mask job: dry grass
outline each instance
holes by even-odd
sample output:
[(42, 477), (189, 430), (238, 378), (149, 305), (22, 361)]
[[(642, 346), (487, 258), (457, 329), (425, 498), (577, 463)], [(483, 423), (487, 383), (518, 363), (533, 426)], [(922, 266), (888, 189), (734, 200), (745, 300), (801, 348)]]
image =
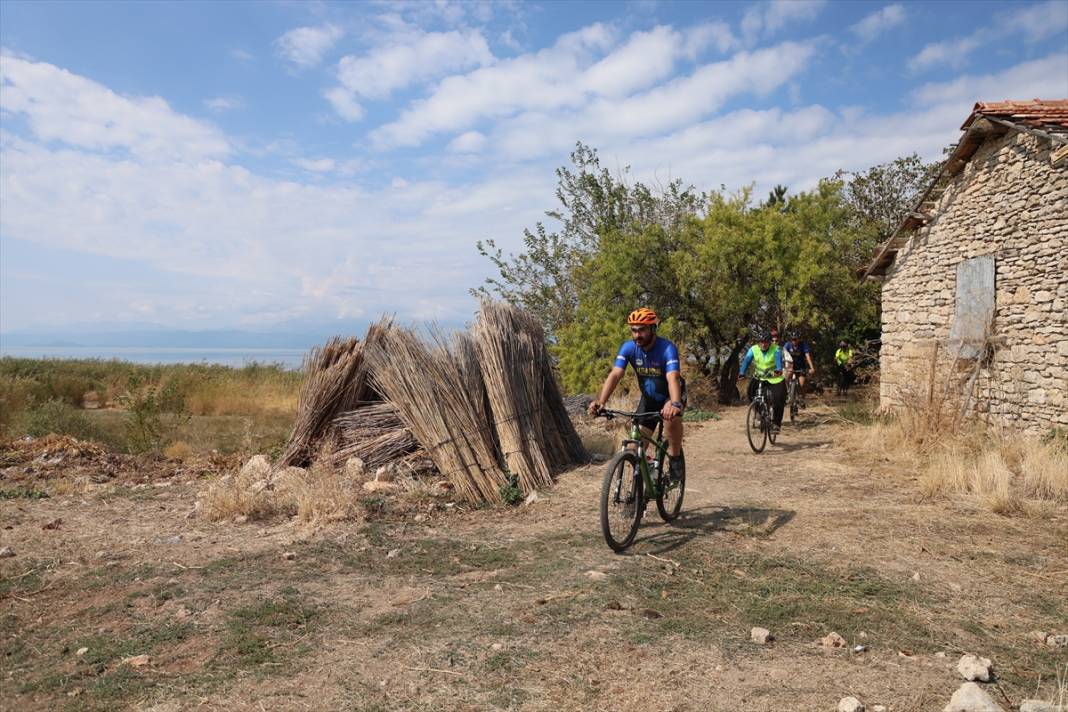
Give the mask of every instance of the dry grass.
[(361, 483), (345, 476), (325, 464), (325, 460), (321, 460), (302, 474), (291, 471), (278, 484), (278, 498), (285, 503), (286, 508), (294, 512), (297, 521), (311, 525), (317, 525), (357, 518), (360, 510), (359, 492)]
[(283, 503), (278, 491), (272, 488), (260, 487), (260, 482), (252, 477), (240, 473), (224, 476), (210, 486), (199, 499), (200, 510), (206, 518), (216, 521), (233, 519), (237, 517), (246, 517), (250, 520), (265, 519), (283, 511)]

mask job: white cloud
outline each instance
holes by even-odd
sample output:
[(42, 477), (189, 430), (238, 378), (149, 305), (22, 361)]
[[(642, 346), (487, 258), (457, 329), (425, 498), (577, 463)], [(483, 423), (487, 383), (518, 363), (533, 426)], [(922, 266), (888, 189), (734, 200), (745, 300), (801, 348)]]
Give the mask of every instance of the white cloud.
[(37, 62), (4, 54), (0, 69), (0, 111), (24, 117), (33, 133), (40, 139), (98, 151), (125, 150), (142, 159), (193, 161), (226, 156), (230, 151), (229, 141), (213, 126), (175, 112), (160, 97), (124, 97), (95, 82), (45, 62)]
[(462, 134), (451, 141), (448, 145), (447, 150), (454, 153), (473, 153), (481, 151), (486, 146), (486, 136), (477, 131), (470, 131)]
[[(691, 115), (691, 106), (706, 106), (719, 95), (713, 86), (711, 95), (671, 96), (679, 104), (651, 107), (639, 99), (636, 103), (626, 97), (666, 80), (674, 71), (678, 60), (697, 51), (705, 43), (728, 39), (715, 27), (701, 29), (697, 34), (688, 36), (665, 26), (631, 34), (620, 45), (609, 27), (593, 25), (560, 38), (554, 46), (443, 80), (429, 97), (415, 102), (397, 119), (371, 132), (372, 139), (381, 147), (418, 145), (434, 134), (466, 129), (482, 119), (503, 120), (518, 116), (517, 123), (568, 123), (574, 118), (570, 112), (586, 109), (598, 115), (597, 123), (642, 122), (642, 115), (622, 116), (618, 113), (635, 109), (644, 113)], [(766, 58), (768, 66), (762, 76), (794, 74), (798, 65), (789, 64), (797, 53), (777, 58), (767, 53), (737, 55), (736, 64), (747, 64), (755, 56)], [(708, 74), (707, 65), (696, 70), (698, 78)], [(581, 128), (571, 125), (572, 140)], [(725, 76), (715, 84), (731, 82)], [(805, 60), (812, 50), (804, 49)]]
[[(991, 26), (980, 28), (968, 36), (929, 44), (908, 61), (911, 72), (918, 73), (939, 64), (955, 68), (961, 66), (966, 58), (984, 44), (1005, 41), (1017, 42), (1020, 35), (1027, 42), (1036, 43), (1068, 30), (1068, 4), (1062, 0), (1052, 0), (1024, 7), (1015, 6), (995, 17)], [(1063, 89), (1057, 95), (1063, 95)]]
[(1068, 27), (1068, 3), (1063, 0), (1049, 0), (1022, 9), (1014, 8), (1005, 14), (1006, 29), (1023, 33), (1030, 41), (1037, 42), (1065, 31)]
[(276, 40), (276, 45), (283, 58), (298, 68), (309, 68), (317, 65), (322, 61), (323, 57), (344, 35), (344, 29), (332, 24), (328, 24), (320, 27), (300, 27), (289, 31)]
[(328, 91), (327, 97), (344, 119), (355, 120), (363, 115), (358, 99), (381, 99), (387, 97), (394, 91), (416, 83), (436, 78), (452, 72), (492, 63), (494, 59), (482, 34), (475, 30), (440, 32), (426, 32), (415, 30), (409, 30), (390, 36), (386, 42), (362, 56), (348, 55), (340, 59), (337, 72), (339, 86)]
[(310, 172), (319, 173), (332, 171), (336, 167), (336, 162), (332, 159), (327, 158), (315, 159), (310, 159), (298, 158), (293, 160), (293, 163)]
[[(943, 102), (950, 102), (970, 110), (976, 101), (999, 101), (1007, 99), (1062, 98), (1068, 85), (1068, 65), (1063, 54), (1058, 53), (1045, 58), (1022, 63), (996, 74), (988, 75), (966, 75), (952, 81), (926, 84), (912, 92), (916, 105)], [(963, 114), (960, 121), (963, 121), (967, 114)]]
[(906, 13), (904, 6), (900, 4), (891, 4), (884, 7), (870, 14), (854, 25), (850, 29), (865, 43), (872, 41), (889, 30), (900, 25), (905, 21)]
[(685, 33), (685, 55), (692, 60), (696, 59), (699, 54), (709, 45), (714, 45), (719, 53), (724, 53), (736, 47), (738, 42), (726, 23), (720, 22), (707, 22), (687, 29)]
[(239, 48), (235, 48), (228, 51), (231, 57), (243, 63), (250, 63), (255, 61), (255, 55), (245, 50)]
[(812, 20), (822, 11), (827, 4), (826, 0), (771, 0), (767, 2), (759, 2), (751, 6), (745, 13), (741, 22), (741, 30), (747, 44), (751, 44), (762, 36), (767, 38), (787, 26)]
[(208, 99), (204, 101), (205, 106), (212, 111), (217, 112), (223, 112), (241, 108), (245, 105), (241, 96), (231, 95), (225, 95)]
[(971, 35), (961, 38), (928, 44), (916, 55), (909, 60), (908, 65), (911, 72), (919, 72), (936, 65), (943, 65), (955, 68), (961, 66), (966, 58), (980, 46), (986, 34), (985, 29), (980, 29)]

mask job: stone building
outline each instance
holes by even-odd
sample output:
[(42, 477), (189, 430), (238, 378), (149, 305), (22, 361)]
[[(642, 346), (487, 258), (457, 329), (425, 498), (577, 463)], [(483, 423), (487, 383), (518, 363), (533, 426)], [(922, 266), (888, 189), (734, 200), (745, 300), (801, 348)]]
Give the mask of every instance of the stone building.
[(962, 127), (963, 134), (936, 178), (889, 240), (881, 246), (863, 277), (882, 280), (881, 405), (889, 409), (915, 398), (944, 401), (962, 413), (975, 413), (998, 424), (1036, 433), (1068, 425), (1068, 99), (977, 103)]

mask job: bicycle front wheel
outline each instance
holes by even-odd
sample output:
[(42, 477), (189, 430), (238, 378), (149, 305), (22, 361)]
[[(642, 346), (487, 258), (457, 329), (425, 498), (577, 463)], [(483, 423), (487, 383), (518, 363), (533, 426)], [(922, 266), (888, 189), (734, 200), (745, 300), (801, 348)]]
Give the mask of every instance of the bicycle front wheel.
[(796, 382), (791, 382), (790, 387), (789, 399), (790, 407), (790, 419), (791, 423), (795, 422), (798, 411), (798, 396), (797, 391), (798, 387)]
[(759, 401), (754, 401), (750, 405), (747, 411), (746, 420), (746, 432), (749, 443), (753, 451), (757, 453), (762, 452), (766, 445), (767, 435), (767, 430), (764, 426), (764, 420), (762, 411)]
[[(662, 519), (666, 522), (671, 522), (679, 516), (684, 496), (686, 479), (684, 453), (680, 453), (679, 459), (680, 469), (679, 479), (675, 482), (671, 481), (668, 474), (662, 466), (656, 501), (658, 511)], [(670, 471), (670, 465), (667, 466)]]
[(632, 543), (644, 512), (643, 483), (637, 454), (627, 451), (618, 453), (608, 464), (602, 484), (600, 500), (600, 516), (602, 531), (606, 542), (615, 552), (622, 552)]
[(772, 407), (770, 404), (765, 404), (763, 415), (765, 426), (765, 431), (771, 444), (775, 444), (777, 436), (775, 429), (775, 426)]

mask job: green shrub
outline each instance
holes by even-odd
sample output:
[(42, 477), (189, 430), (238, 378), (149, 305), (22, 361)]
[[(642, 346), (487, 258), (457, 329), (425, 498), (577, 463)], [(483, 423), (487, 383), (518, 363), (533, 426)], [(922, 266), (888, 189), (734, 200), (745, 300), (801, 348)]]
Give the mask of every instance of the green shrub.
[(57, 399), (49, 399), (29, 411), (26, 421), (26, 430), (28, 434), (37, 437), (47, 435), (52, 433), (56, 434), (69, 435), (82, 440), (99, 440), (103, 437), (100, 431), (83, 412), (63, 400)]
[(508, 505), (515, 505), (524, 500), (522, 492), (518, 485), (518, 479), (516, 475), (512, 473), (508, 473), (508, 478), (507, 482), (500, 485), (499, 492), (504, 503)]

